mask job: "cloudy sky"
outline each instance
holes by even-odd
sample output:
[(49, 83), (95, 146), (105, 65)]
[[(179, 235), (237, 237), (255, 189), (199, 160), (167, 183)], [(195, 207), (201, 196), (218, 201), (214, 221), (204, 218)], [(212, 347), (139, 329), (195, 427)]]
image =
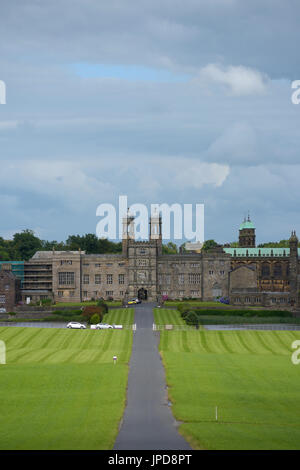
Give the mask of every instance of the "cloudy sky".
[(205, 203), (205, 239), (214, 238), (219, 242), (236, 241), (240, 222), (249, 210), (257, 229), (257, 242), (273, 241), (288, 237), (293, 228), (300, 234), (299, 200), (300, 196), (300, 106), (292, 103), (291, 81), (299, 79), (300, 5), (298, 0), (61, 0), (11, 0), (1, 4), (0, 49), (0, 78), (7, 86), (6, 105), (0, 105), (0, 236), (9, 237), (17, 231), (31, 227), (41, 238), (63, 240), (70, 234), (96, 233), (96, 207), (102, 203), (117, 204), (119, 195), (127, 195), (129, 203)]

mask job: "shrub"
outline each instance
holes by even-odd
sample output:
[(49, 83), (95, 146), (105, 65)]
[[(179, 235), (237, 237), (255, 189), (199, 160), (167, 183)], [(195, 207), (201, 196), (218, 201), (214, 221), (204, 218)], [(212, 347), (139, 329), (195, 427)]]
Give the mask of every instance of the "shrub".
[(190, 311), (190, 305), (188, 304), (183, 304), (185, 303), (178, 305), (177, 308), (181, 315), (181, 317), (183, 313)]
[(83, 313), (82, 312), (81, 310), (56, 310), (51, 313), (55, 315), (60, 315), (64, 317), (68, 317), (79, 316)]
[(100, 322), (100, 318), (99, 314), (96, 313), (92, 315), (89, 319), (89, 323), (93, 325), (94, 325)]
[(98, 323), (102, 321), (104, 314), (103, 307), (101, 306), (85, 306), (82, 313), (83, 316), (89, 324), (91, 317), (95, 314), (99, 315), (99, 319)]
[(8, 312), (8, 315), (12, 316), (16, 315), (16, 312)]
[(220, 301), (218, 302), (225, 304), (227, 304), (228, 306), (229, 302), (229, 298), (227, 297), (221, 297), (217, 299)]
[(52, 300), (49, 298), (45, 299), (42, 299), (41, 301), (41, 305), (46, 306), (50, 305), (52, 304)]
[(197, 325), (199, 324), (199, 320), (198, 315), (193, 311), (189, 311), (185, 319), (186, 323), (189, 325)]
[(181, 313), (181, 317), (184, 319), (186, 319), (187, 315), (191, 312), (189, 311), (184, 311)]
[(292, 317), (293, 315), (291, 312), (287, 311), (263, 310), (258, 310), (236, 309), (229, 309), (196, 309), (194, 310), (200, 317), (204, 315), (227, 316), (232, 316), (253, 317)]
[(108, 307), (104, 300), (105, 299), (99, 299), (97, 302), (97, 306), (102, 308), (102, 313), (104, 314), (108, 313)]

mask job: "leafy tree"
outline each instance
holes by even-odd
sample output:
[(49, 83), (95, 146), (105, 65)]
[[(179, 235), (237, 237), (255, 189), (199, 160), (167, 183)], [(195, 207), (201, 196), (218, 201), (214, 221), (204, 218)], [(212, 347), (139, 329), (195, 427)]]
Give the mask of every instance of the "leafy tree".
[(19, 256), (19, 259), (28, 261), (36, 252), (42, 248), (42, 243), (40, 239), (34, 235), (34, 231), (26, 229), (20, 233), (16, 233), (13, 238), (14, 244)]
[(176, 244), (172, 242), (168, 242), (167, 244), (163, 244), (162, 247), (162, 253), (165, 254), (177, 254), (178, 252), (178, 248)]
[[(261, 244), (258, 245), (259, 248), (274, 248), (278, 247), (285, 248), (289, 248), (289, 240), (284, 239), (277, 242), (269, 242)], [(300, 247), (300, 241), (298, 244), (298, 247)]]
[(210, 240), (206, 240), (203, 245), (202, 250), (203, 251), (208, 251), (208, 250), (213, 248), (217, 246), (218, 246), (217, 242), (214, 241), (216, 240), (211, 239)]

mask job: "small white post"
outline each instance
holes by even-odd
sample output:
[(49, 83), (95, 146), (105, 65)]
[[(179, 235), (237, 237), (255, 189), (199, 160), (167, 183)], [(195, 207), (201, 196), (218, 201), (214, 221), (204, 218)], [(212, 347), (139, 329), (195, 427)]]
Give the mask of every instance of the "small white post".
[(216, 405), (216, 421), (218, 421), (218, 408)]
[(115, 365), (117, 361), (117, 356), (113, 356), (113, 360), (114, 364)]

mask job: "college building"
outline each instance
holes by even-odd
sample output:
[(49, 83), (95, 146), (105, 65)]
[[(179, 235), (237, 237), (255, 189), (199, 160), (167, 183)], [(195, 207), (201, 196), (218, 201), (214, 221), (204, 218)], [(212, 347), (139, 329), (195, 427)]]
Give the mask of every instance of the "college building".
[[(173, 299), (181, 299), (190, 298), (208, 301), (221, 297), (229, 297), (231, 304), (242, 305), (284, 306), (298, 303), (299, 279), (299, 256), (298, 241), (295, 231), (291, 235), (288, 248), (256, 248), (255, 226), (248, 216), (239, 227), (239, 246), (234, 248), (226, 245), (216, 247), (208, 251), (182, 252), (178, 254), (162, 254), (162, 223), (160, 215), (155, 215), (150, 218), (149, 240), (145, 241), (135, 241), (134, 217), (128, 214), (123, 220), (122, 253), (116, 254), (87, 254), (83, 251), (39, 251), (27, 262), (11, 262), (10, 275), (14, 274), (21, 281), (21, 294), (23, 302), (40, 300), (50, 298), (57, 302), (76, 302), (100, 298), (126, 301), (131, 298), (160, 302), (163, 296)], [(6, 294), (0, 286), (0, 302), (4, 303)]]

